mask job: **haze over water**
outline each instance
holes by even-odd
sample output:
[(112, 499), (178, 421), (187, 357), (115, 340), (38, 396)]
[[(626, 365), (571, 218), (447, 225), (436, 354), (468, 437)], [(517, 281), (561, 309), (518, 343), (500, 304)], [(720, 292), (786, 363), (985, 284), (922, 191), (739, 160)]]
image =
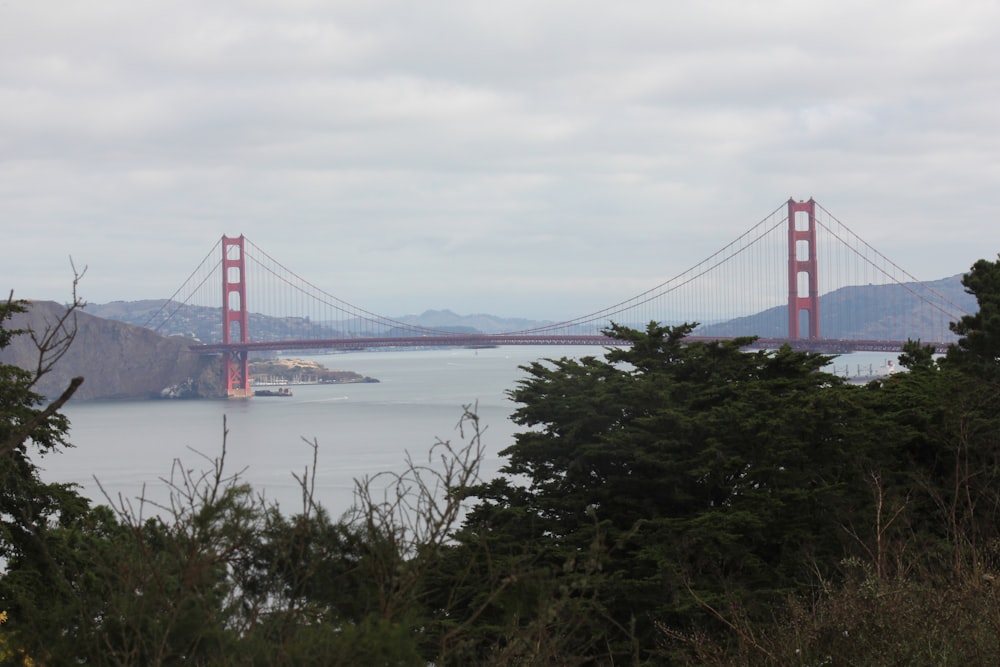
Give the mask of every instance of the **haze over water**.
[[(508, 418), (516, 406), (505, 395), (524, 374), (518, 367), (537, 359), (604, 354), (601, 347), (509, 347), (505, 348), (370, 352), (308, 357), (332, 369), (349, 370), (379, 379), (380, 383), (333, 385), (295, 385), (292, 398), (255, 398), (248, 401), (223, 400), (70, 402), (64, 411), (71, 421), (70, 440), (76, 447), (40, 460), (46, 481), (79, 483), (88, 497), (106, 503), (95, 477), (116, 502), (118, 494), (133, 500), (141, 494), (161, 502), (167, 498), (163, 478), (169, 477), (174, 459), (180, 459), (186, 469), (205, 470), (211, 465), (192, 449), (214, 459), (222, 452), (223, 418), (228, 428), (226, 471), (234, 473), (244, 469), (243, 478), (289, 513), (301, 509), (301, 492), (291, 473), (301, 474), (312, 462), (312, 451), (302, 438), (319, 442), (316, 498), (335, 518), (352, 506), (354, 479), (382, 471), (401, 471), (408, 450), (416, 461), (424, 461), (436, 438), (456, 442), (461, 439), (456, 427), (464, 405), (477, 403), (486, 455), (481, 474), (488, 480), (503, 463), (497, 453), (512, 443), (512, 434), (520, 430)], [(877, 369), (892, 355), (865, 353), (840, 357), (837, 372)]]

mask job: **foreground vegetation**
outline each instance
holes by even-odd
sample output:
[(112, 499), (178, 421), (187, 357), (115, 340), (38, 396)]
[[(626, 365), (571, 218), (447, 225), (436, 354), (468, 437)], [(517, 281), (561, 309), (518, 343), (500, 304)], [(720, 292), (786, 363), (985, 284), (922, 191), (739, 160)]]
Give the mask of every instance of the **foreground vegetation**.
[[(909, 370), (859, 388), (822, 371), (829, 357), (792, 351), (742, 352), (746, 340), (705, 344), (684, 339), (692, 327), (613, 328), (611, 334), (632, 344), (602, 356), (535, 362), (511, 393), (519, 426), (501, 478), (479, 481), (479, 424), (473, 410), (463, 414), (461, 441), (436, 443), (427, 461), (409, 460), (398, 477), (358, 480), (355, 509), (335, 520), (311, 498), (313, 466), (301, 476), (303, 507), (286, 515), (224, 469), (225, 449), (198, 473), (178, 464), (171, 477), (171, 503), (161, 508), (121, 502), (94, 507), (69, 486), (42, 483), (32, 459), (68, 446), (68, 422), (31, 390), (67, 340), (36, 335), (41, 363), (32, 372), (0, 364), (0, 554), (6, 565), (0, 579), (0, 658), (8, 664), (134, 664), (641, 665), (993, 664), (1000, 651), (1000, 262), (979, 261), (963, 280), (981, 309), (952, 326), (962, 339), (940, 360), (918, 342), (908, 344), (900, 362)], [(25, 304), (10, 300), (0, 309), (0, 323)], [(23, 334), (0, 327), (0, 348)]]

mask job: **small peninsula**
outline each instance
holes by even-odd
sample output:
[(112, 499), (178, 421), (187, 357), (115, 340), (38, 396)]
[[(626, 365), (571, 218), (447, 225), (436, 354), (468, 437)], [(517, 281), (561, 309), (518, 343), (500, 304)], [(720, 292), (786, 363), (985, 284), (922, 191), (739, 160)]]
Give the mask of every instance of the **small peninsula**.
[(265, 360), (250, 360), (249, 365), (249, 375), (254, 386), (305, 384), (377, 383), (379, 380), (352, 371), (332, 370), (315, 361), (299, 359), (269, 359)]

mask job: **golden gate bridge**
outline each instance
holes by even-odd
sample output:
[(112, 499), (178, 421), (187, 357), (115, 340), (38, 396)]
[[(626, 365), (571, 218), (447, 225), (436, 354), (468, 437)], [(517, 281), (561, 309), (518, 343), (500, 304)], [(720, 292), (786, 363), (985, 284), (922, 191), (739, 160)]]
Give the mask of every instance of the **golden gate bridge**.
[[(353, 350), (393, 347), (544, 345), (611, 345), (619, 343), (603, 334), (611, 322), (642, 327), (653, 320), (664, 324), (699, 323), (692, 338), (705, 340), (755, 336), (758, 348), (792, 347), (831, 353), (862, 351), (899, 351), (907, 339), (918, 339), (941, 350), (956, 340), (948, 325), (968, 312), (938, 284), (921, 282), (879, 252), (813, 200), (788, 200), (732, 242), (682, 273), (630, 298), (575, 318), (504, 333), (469, 333), (423, 327), (373, 313), (335, 296), (299, 276), (243, 236), (222, 238), (173, 296), (150, 319), (146, 326), (160, 332), (183, 307), (195, 305), (218, 308), (221, 295), (221, 320), (217, 338), (190, 346), (201, 354), (223, 354), (225, 383), (230, 397), (252, 396), (248, 366), (249, 353), (280, 350)], [(281, 333), (255, 334), (253, 323), (263, 312), (284, 321)]]

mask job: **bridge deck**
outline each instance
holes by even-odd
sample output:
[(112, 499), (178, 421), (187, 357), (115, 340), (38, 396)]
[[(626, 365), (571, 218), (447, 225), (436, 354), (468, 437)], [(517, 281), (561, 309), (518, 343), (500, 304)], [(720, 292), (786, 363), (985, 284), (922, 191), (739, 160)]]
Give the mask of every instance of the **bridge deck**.
[[(521, 345), (546, 346), (620, 346), (628, 343), (600, 335), (569, 335), (565, 336), (505, 334), (455, 334), (457, 335), (393, 337), (345, 338), (306, 340), (268, 341), (241, 343), (192, 345), (190, 350), (203, 354), (214, 354), (226, 352), (280, 351), (291, 350), (359, 350), (379, 348), (478, 347)], [(797, 350), (837, 354), (865, 351), (897, 353), (902, 351), (904, 341), (816, 339), (757, 338), (751, 347), (758, 349), (777, 349), (786, 344)], [(691, 336), (685, 339), (691, 341), (729, 340), (721, 338)], [(924, 343), (933, 345), (939, 353), (943, 353), (949, 345), (944, 343)]]

